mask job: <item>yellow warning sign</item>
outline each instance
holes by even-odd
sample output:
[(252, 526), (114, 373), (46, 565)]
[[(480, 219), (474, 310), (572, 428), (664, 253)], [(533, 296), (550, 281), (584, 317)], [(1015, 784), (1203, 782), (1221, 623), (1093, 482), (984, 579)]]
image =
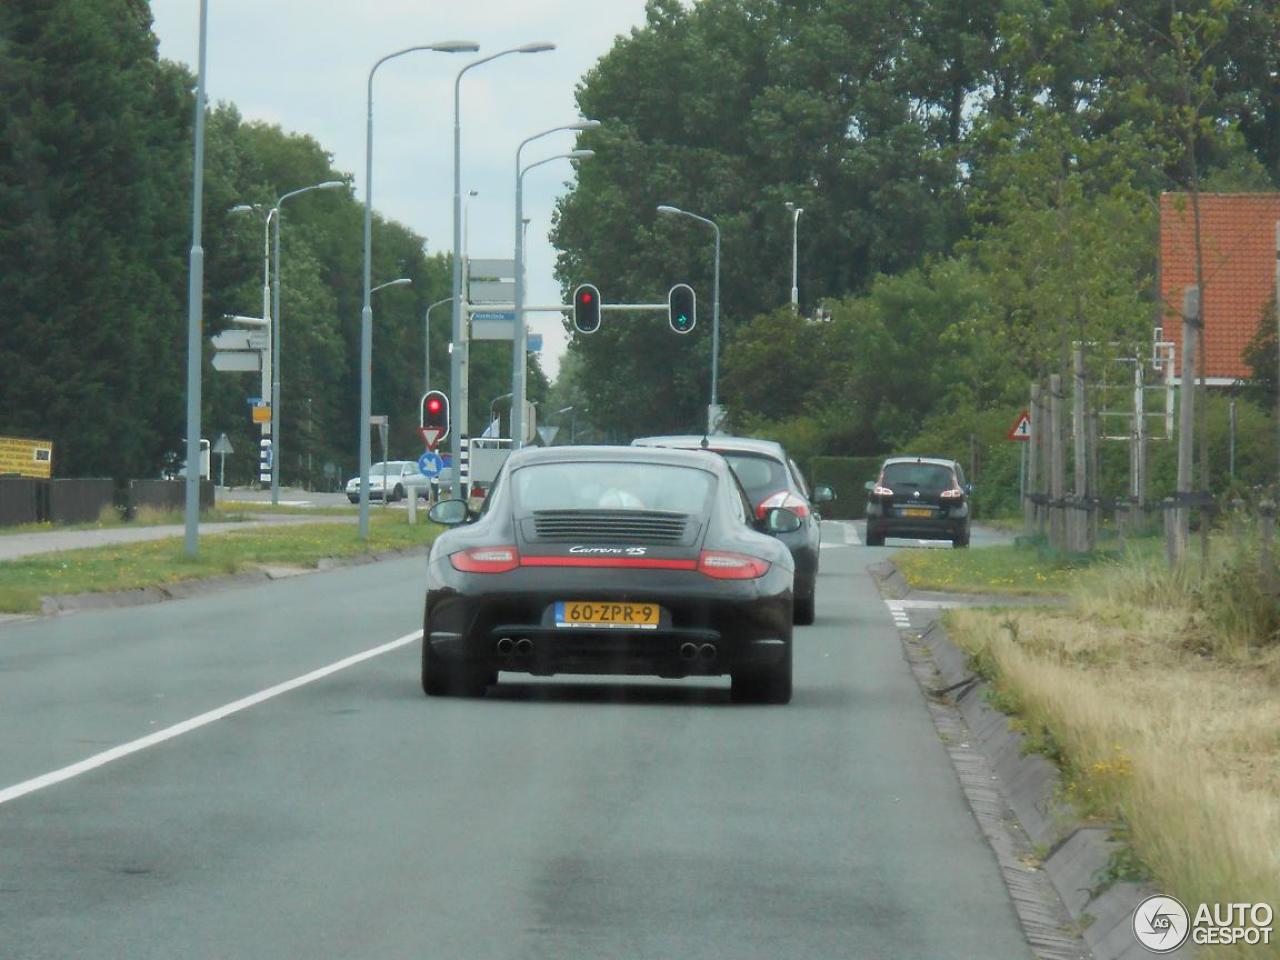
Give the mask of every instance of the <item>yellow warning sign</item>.
[(51, 478), (53, 441), (7, 437), (0, 436), (0, 475), (13, 474), (36, 478)]

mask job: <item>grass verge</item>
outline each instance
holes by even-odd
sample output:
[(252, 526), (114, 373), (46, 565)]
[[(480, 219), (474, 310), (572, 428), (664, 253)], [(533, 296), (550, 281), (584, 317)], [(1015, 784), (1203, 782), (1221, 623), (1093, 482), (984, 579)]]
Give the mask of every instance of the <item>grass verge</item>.
[[(76, 524), (32, 523), (0, 527), (0, 537), (5, 536), (63, 531), (77, 531), (163, 525), (183, 525), (186, 517), (182, 511), (165, 511), (152, 508), (141, 508), (133, 520), (124, 520), (115, 507), (105, 507), (96, 521)], [(200, 515), (200, 522), (235, 522), (247, 519), (248, 510), (225, 507), (202, 511)]]
[(372, 515), (368, 541), (360, 541), (355, 524), (291, 524), (287, 526), (232, 531), (201, 538), (197, 558), (187, 557), (181, 536), (136, 544), (124, 544), (38, 555), (0, 563), (0, 612), (17, 613), (40, 612), (42, 596), (135, 589), (232, 574), (266, 565), (276, 565), (314, 568), (321, 559), (352, 556), (429, 544), (442, 529), (428, 522), (409, 527), (403, 515), (384, 516)]
[[(994, 685), (992, 701), (1015, 715), (1017, 725), (1063, 768), (1066, 793), (1084, 816), (1124, 823), (1133, 852), (1124, 874), (1150, 873), (1154, 887), (1189, 904), (1265, 901), (1280, 908), (1280, 658), (1274, 593), (1259, 598), (1247, 543), (1230, 548), (1220, 541), (1206, 578), (1194, 559), (1188, 571), (1171, 571), (1156, 557), (1139, 552), (1061, 574), (1071, 602), (1064, 608), (993, 611), (957, 610), (948, 613), (949, 633)], [(1204, 947), (1200, 957), (1237, 956), (1230, 948)], [(1272, 944), (1249, 955), (1280, 957), (1280, 945)]]
[(903, 550), (894, 554), (893, 561), (911, 587), (916, 589), (976, 593), (999, 593), (1013, 595), (1063, 593), (1073, 582), (1078, 572), (1098, 562), (1101, 557), (1073, 556), (1055, 552), (1040, 546), (1018, 544), (964, 550), (930, 549)]

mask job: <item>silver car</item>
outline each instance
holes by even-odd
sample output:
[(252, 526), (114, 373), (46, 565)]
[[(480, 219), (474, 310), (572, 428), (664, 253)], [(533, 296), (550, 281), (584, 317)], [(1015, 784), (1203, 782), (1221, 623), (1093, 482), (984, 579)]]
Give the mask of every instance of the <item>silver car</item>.
[[(369, 479), (369, 499), (386, 499), (390, 502), (403, 500), (411, 491), (421, 498), (429, 498), (431, 494), (431, 479), (421, 473), (415, 461), (382, 461), (371, 465)], [(356, 504), (359, 500), (360, 476), (350, 478), (346, 485), (346, 493), (349, 501)]]

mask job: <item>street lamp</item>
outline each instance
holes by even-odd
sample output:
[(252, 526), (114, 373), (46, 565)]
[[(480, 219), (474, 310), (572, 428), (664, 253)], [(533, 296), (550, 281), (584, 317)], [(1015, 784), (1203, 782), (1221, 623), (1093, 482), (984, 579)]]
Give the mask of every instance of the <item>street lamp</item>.
[[(272, 359), (274, 352), (270, 334), (271, 312), (271, 225), (277, 213), (275, 208), (267, 209), (263, 204), (238, 204), (230, 209), (230, 214), (250, 212), (264, 215), (263, 251), (262, 319), (267, 326), (267, 346), (263, 352), (260, 376), (260, 396), (270, 399), (273, 364)], [(272, 435), (272, 421), (266, 420), (260, 423), (260, 439), (269, 439)]]
[(452, 296), (430, 303), (426, 309), (424, 323), (424, 371), (423, 390), (424, 394), (430, 391), (430, 316), (433, 308), (452, 302)]
[[(507, 392), (496, 397), (490, 402), (489, 423), (491, 425), (496, 415), (495, 411), (498, 403), (503, 399), (514, 397), (512, 392)], [(499, 434), (501, 432), (499, 427)]]
[(798, 313), (798, 285), (797, 262), (798, 217), (804, 212), (803, 208), (797, 207), (792, 201), (786, 201), (785, 206), (793, 215), (793, 244), (791, 302), (793, 313)]
[[(459, 71), (455, 79), (454, 100), (454, 163), (452, 285), (451, 374), (450, 397), (453, 422), (450, 432), (452, 460), (455, 465), (461, 464), (461, 436), (467, 432), (468, 374), (468, 345), (463, 335), (463, 328), (461, 208), (460, 131), (460, 83), (467, 71), (498, 58), (514, 53), (535, 53), (554, 50), (555, 44), (548, 42), (535, 42), (505, 50), (471, 62)], [(459, 485), (459, 491), (464, 499), (467, 493)]]
[(360, 494), (359, 499), (359, 537), (367, 541), (369, 529), (368, 499), (369, 489), (370, 447), (372, 323), (371, 292), (371, 249), (372, 217), (371, 185), (373, 129), (373, 83), (375, 71), (387, 61), (415, 51), (448, 52), (475, 52), (480, 46), (473, 41), (447, 41), (410, 47), (388, 54), (374, 63), (368, 74), (367, 89), (366, 168), (363, 250), (363, 300), (361, 318), (361, 385), (359, 437)]
[(279, 477), (281, 458), (280, 436), (281, 432), (281, 364), (282, 326), (280, 310), (280, 275), (281, 271), (280, 228), (283, 202), (293, 197), (317, 190), (344, 189), (346, 185), (345, 181), (331, 180), (288, 192), (278, 198), (274, 207), (273, 236), (274, 256), (273, 311), (272, 335), (274, 340), (272, 355), (272, 387), (271, 408), (272, 436), (271, 457), (272, 505), (279, 503)]
[(569, 405), (556, 411), (557, 415), (562, 415), (568, 412), (572, 412), (571, 423), (570, 445), (576, 444), (576, 422), (577, 410), (575, 405)]
[(511, 433), (512, 449), (517, 449), (523, 444), (524, 424), (524, 401), (526, 394), (527, 368), (527, 326), (524, 314), (524, 229), (522, 184), (524, 174), (535, 167), (560, 159), (586, 159), (594, 156), (594, 151), (585, 149), (575, 150), (535, 162), (521, 169), (520, 157), (525, 144), (558, 131), (596, 129), (601, 123), (595, 120), (584, 120), (576, 123), (545, 130), (522, 141), (516, 152), (516, 175), (515, 204), (514, 323), (512, 381), (513, 403), (511, 418)]
[(187, 556), (196, 557), (198, 550), (200, 455), (202, 368), (203, 347), (201, 340), (203, 321), (204, 261), (202, 231), (205, 136), (207, 25), (207, 0), (201, 0), (199, 8), (198, 65), (195, 104), (193, 158), (192, 230), (189, 252), (186, 425), (187, 469), (184, 518), (184, 545)]
[(371, 294), (390, 287), (399, 287), (411, 285), (413, 282), (411, 278), (400, 278), (386, 282), (372, 288), (370, 292)]
[[(373, 287), (369, 291), (371, 295), (386, 288), (406, 286), (413, 283), (412, 278), (399, 278)], [(383, 491), (382, 504), (384, 508), (388, 505), (387, 486), (388, 459), (385, 441), (383, 452), (384, 453), (382, 477), (383, 483)], [(363, 474), (362, 479), (362, 486), (367, 482)]]
[(656, 210), (663, 215), (678, 215), (687, 217), (712, 227), (715, 236), (714, 255), (713, 306), (713, 319), (710, 404), (708, 411), (708, 433), (712, 432), (717, 425), (718, 416), (717, 395), (719, 332), (719, 289), (721, 240), (719, 226), (712, 220), (670, 205), (659, 205)]

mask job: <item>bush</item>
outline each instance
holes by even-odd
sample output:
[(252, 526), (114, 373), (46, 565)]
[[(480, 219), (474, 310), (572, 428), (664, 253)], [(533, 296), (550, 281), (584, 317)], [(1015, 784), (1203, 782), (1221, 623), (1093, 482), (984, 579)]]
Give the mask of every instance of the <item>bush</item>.
[(837, 500), (819, 507), (825, 519), (862, 519), (865, 514), (866, 497), (864, 487), (867, 481), (876, 479), (880, 467), (887, 455), (847, 457), (815, 456), (809, 461), (808, 474), (811, 485), (828, 484), (835, 492)]

